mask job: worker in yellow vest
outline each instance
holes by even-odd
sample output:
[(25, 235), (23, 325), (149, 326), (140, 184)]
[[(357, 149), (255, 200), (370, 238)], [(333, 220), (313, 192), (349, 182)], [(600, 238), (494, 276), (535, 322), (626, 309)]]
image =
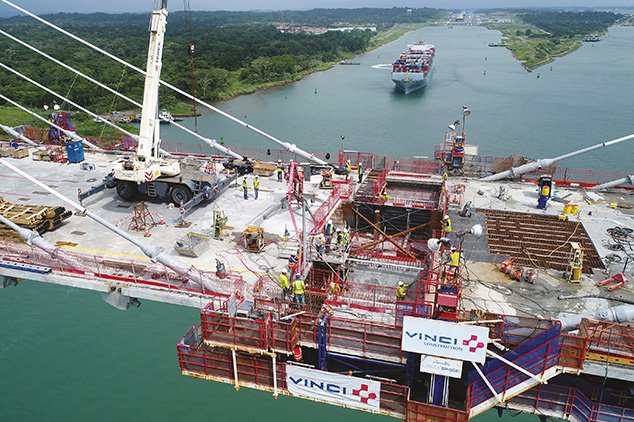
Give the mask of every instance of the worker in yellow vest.
[(277, 164), (276, 165), (276, 169), (278, 183), (283, 181), (283, 167), (281, 159), (280, 161), (279, 159)]
[(358, 183), (361, 183), (364, 173), (363, 163), (361, 161), (358, 166)]
[(452, 247), (450, 256), (449, 265), (450, 269), (452, 269), (454, 273), (454, 277), (457, 277), (459, 272), (460, 260), (460, 254), (455, 247)]
[(244, 199), (247, 200), (248, 198), (248, 181), (246, 177), (245, 177), (242, 182), (243, 194)]
[(446, 234), (448, 234), (452, 232), (452, 223), (450, 218), (449, 215), (445, 215), (443, 219), (443, 229)]
[(253, 182), (254, 196), (255, 200), (257, 200), (258, 199), (260, 184), (259, 176), (257, 175), (256, 175)]
[(305, 305), (305, 296), (304, 298), (305, 290), (305, 284), (302, 279), (300, 274), (297, 274), (292, 284), (294, 296), (294, 300), (296, 304), (300, 304)]
[(285, 296), (287, 294), (286, 293), (290, 291), (290, 285), (289, 280), (287, 274), (287, 270), (285, 269), (284, 268), (278, 278), (280, 283), (280, 286), (284, 293)]
[(352, 169), (351, 167), (351, 163), (349, 159), (348, 159), (345, 165), (346, 176), (346, 180), (347, 180), (349, 175), (350, 175)]
[(396, 292), (396, 299), (398, 300), (402, 300), (406, 297), (407, 293), (407, 288), (403, 282), (399, 282), (398, 285)]

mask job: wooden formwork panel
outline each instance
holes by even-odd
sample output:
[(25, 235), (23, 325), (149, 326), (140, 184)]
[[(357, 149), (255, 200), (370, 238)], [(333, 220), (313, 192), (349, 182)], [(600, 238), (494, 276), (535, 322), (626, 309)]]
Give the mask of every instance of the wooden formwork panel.
[(559, 221), (556, 216), (504, 211), (479, 209), (477, 211), (486, 215), (487, 235), (490, 253), (510, 256), (515, 259), (516, 264), (527, 266), (548, 268), (563, 271), (567, 269), (570, 256), (570, 242), (577, 242), (584, 248), (583, 273), (591, 273), (593, 268), (603, 269), (604, 265), (595, 247), (581, 222), (567, 221)]

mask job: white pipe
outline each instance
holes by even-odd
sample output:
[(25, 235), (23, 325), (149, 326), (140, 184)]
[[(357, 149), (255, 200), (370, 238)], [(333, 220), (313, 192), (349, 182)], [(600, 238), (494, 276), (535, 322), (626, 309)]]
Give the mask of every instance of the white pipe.
[(176, 258), (170, 255), (163, 248), (143, 242), (134, 237), (98, 215), (41, 182), (2, 158), (0, 158), (0, 164), (1, 164), (52, 194), (61, 200), (114, 233), (122, 237), (142, 250), (145, 255), (149, 257), (152, 261), (158, 262), (173, 270), (180, 275), (192, 281), (207, 290), (222, 293), (229, 293), (221, 288), (217, 282), (206, 277), (195, 269), (195, 267), (189, 267)]
[[(196, 102), (248, 129), (253, 131), (266, 138), (280, 145), (288, 151), (321, 165), (328, 165), (328, 163), (299, 148), (294, 144), (287, 143), (243, 121), (215, 107), (164, 81), (160, 80), (161, 84), (169, 88), (183, 96)], [(17, 10), (60, 32), (89, 47), (92, 49), (101, 53), (123, 65), (143, 75), (146, 75), (143, 70), (92, 44), (53, 24), (26, 10), (14, 4), (7, 0), (0, 0), (4, 3)]]
[(90, 148), (100, 152), (104, 150), (99, 148), (75, 133), (71, 131), (66, 130), (54, 123), (41, 116), (16, 102), (1, 94), (0, 93), (0, 98), (34, 117), (55, 128), (63, 133), (67, 136), (76, 141), (79, 141), (89, 146)]
[(490, 356), (501, 361), (506, 364), (517, 370), (530, 377), (534, 380), (542, 384), (547, 384), (547, 380), (545, 380), (532, 373), (501, 356), (491, 351), (487, 350), (486, 353)]
[(276, 400), (278, 396), (277, 382), (276, 363), (276, 354), (274, 353), (272, 354), (273, 374), (273, 395)]
[(559, 318), (562, 324), (561, 332), (567, 332), (578, 328), (583, 318), (591, 319), (610, 322), (614, 322), (622, 324), (626, 324), (634, 321), (634, 306), (625, 304), (612, 307), (604, 307), (600, 308), (595, 311), (591, 311), (584, 313)]
[(39, 144), (22, 135), (13, 128), (3, 125), (0, 124), (0, 128), (8, 134), (23, 141), (24, 142), (30, 145), (38, 147), (40, 146)]
[(502, 399), (492, 386), (489, 381), (475, 362), (471, 362), (474, 367), (480, 376), (499, 403), (502, 403), (503, 401)]
[(479, 179), (483, 181), (495, 181), (503, 179), (507, 177), (514, 177), (546, 167), (556, 162), (605, 147), (629, 140), (634, 138), (634, 133), (626, 136), (609, 141), (604, 142), (553, 158), (539, 159), (537, 161), (525, 164), (515, 168)]
[(238, 378), (237, 364), (236, 357), (236, 353), (235, 349), (232, 349), (233, 373), (234, 371), (234, 387), (237, 392), (240, 388)]
[[(112, 127), (130, 136), (134, 137), (136, 136), (101, 117), (70, 100), (69, 99), (42, 85), (30, 78), (4, 64), (0, 62), (0, 67), (1, 67), (22, 78), (35, 85), (36, 86), (65, 101), (82, 111)], [(85, 140), (86, 139), (81, 138), (82, 142), (87, 144), (90, 147), (98, 151), (103, 151), (103, 150)]]
[(619, 186), (622, 185), (634, 185), (634, 175), (627, 175), (629, 176), (623, 178), (597, 185), (589, 189), (595, 190), (599, 190), (606, 189)]

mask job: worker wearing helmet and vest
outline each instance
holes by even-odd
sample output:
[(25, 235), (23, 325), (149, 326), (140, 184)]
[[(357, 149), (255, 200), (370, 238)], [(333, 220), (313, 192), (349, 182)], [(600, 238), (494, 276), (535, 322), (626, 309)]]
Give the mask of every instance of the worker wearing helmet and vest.
[(243, 194), (244, 199), (247, 200), (248, 198), (248, 181), (246, 177), (245, 177), (242, 182)]
[(459, 272), (460, 260), (460, 252), (454, 247), (452, 247), (449, 261), (449, 265), (450, 269), (453, 269), (454, 277), (457, 277)]
[(452, 232), (452, 223), (450, 218), (449, 215), (445, 215), (443, 219), (443, 229), (446, 234), (448, 234)]
[(329, 219), (327, 223), (324, 227), (325, 243), (325, 247), (326, 253), (329, 253), (333, 235), (334, 235), (335, 231), (335, 227), (333, 223), (332, 219)]
[(346, 180), (347, 180), (349, 175), (350, 175), (352, 169), (351, 167), (351, 163), (349, 159), (348, 159), (345, 165), (346, 176)]
[(399, 282), (398, 285), (396, 292), (396, 299), (398, 300), (402, 300), (406, 297), (407, 293), (407, 288), (403, 282)]
[(253, 182), (254, 196), (255, 200), (257, 200), (259, 195), (260, 182), (259, 177), (260, 176), (256, 175)]
[(304, 298), (305, 290), (305, 284), (302, 279), (300, 274), (297, 274), (294, 281), (292, 285), (294, 296), (294, 300), (296, 304), (300, 304), (305, 305), (305, 296)]
[(283, 181), (283, 167), (281, 159), (280, 161), (279, 159), (277, 164), (276, 165), (276, 169), (278, 183)]
[(358, 166), (358, 183), (361, 183), (364, 173), (363, 163), (360, 162)]
[(280, 283), (280, 286), (284, 292), (285, 293), (290, 290), (290, 285), (287, 274), (287, 270), (285, 269), (284, 268), (278, 278)]

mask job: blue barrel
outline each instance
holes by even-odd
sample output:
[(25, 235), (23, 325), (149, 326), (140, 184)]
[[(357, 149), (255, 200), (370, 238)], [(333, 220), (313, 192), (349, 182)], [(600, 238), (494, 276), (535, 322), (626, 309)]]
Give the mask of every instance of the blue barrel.
[(66, 144), (66, 150), (69, 163), (79, 163), (85, 160), (83, 145), (80, 140), (75, 142), (70, 142)]

